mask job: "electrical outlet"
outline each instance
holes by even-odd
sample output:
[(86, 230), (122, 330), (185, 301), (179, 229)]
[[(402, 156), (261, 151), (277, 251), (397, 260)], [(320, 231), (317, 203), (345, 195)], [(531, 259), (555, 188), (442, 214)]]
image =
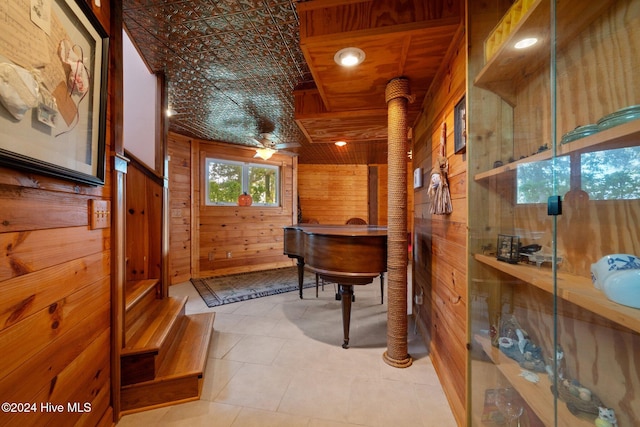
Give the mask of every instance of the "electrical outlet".
[(232, 257), (232, 252), (230, 251), (229, 250), (226, 254), (227, 259), (233, 258)]
[(423, 303), (423, 295), (415, 295), (414, 298), (415, 304), (418, 305), (422, 305)]
[(90, 213), (90, 229), (97, 229), (108, 228), (110, 225), (110, 201), (104, 200), (90, 199), (90, 205), (89, 209)]

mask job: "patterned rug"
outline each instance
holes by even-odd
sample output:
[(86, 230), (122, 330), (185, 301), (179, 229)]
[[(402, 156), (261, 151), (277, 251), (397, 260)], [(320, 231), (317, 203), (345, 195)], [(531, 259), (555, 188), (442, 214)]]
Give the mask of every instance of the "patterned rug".
[[(190, 280), (209, 308), (212, 307), (266, 296), (298, 290), (298, 277), (297, 266), (277, 269), (207, 278)], [(315, 287), (315, 274), (305, 271), (303, 283), (303, 288)]]

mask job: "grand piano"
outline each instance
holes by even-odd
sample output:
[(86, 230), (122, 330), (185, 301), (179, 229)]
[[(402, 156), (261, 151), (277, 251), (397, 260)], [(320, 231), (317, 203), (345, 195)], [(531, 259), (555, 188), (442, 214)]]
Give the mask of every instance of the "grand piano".
[(302, 298), (303, 275), (305, 266), (321, 278), (338, 284), (342, 310), (344, 341), (342, 347), (348, 349), (351, 309), (354, 285), (365, 285), (371, 283), (374, 278), (387, 271), (387, 227), (365, 225), (338, 225), (298, 224), (284, 227), (284, 254), (297, 260), (300, 298)]

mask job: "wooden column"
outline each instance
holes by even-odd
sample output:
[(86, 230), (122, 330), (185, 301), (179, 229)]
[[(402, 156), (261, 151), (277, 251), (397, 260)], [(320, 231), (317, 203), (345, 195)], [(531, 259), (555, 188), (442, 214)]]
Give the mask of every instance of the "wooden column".
[(402, 368), (412, 365), (412, 359), (408, 353), (407, 334), (407, 250), (407, 221), (406, 208), (407, 200), (406, 173), (407, 113), (407, 105), (411, 98), (408, 78), (395, 78), (388, 83), (386, 89), (386, 100), (388, 107), (388, 238), (387, 242), (388, 252), (387, 260), (388, 282), (388, 306), (387, 349), (383, 355), (384, 362), (392, 366)]

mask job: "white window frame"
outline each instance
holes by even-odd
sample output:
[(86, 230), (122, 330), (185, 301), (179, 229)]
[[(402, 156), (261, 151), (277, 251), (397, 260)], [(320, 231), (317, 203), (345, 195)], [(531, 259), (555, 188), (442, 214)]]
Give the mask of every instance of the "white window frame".
[(209, 163), (220, 163), (224, 164), (237, 165), (242, 167), (241, 180), (241, 192), (238, 196), (245, 192), (250, 195), (249, 186), (249, 171), (251, 167), (270, 169), (276, 171), (276, 199), (275, 203), (262, 203), (257, 200), (253, 200), (252, 206), (269, 207), (281, 207), (281, 202), (280, 198), (281, 192), (281, 169), (279, 166), (270, 164), (245, 162), (218, 158), (205, 157), (204, 174), (204, 181), (205, 192), (204, 197), (206, 206), (233, 206), (237, 205), (237, 201), (231, 202), (212, 202), (209, 198)]

